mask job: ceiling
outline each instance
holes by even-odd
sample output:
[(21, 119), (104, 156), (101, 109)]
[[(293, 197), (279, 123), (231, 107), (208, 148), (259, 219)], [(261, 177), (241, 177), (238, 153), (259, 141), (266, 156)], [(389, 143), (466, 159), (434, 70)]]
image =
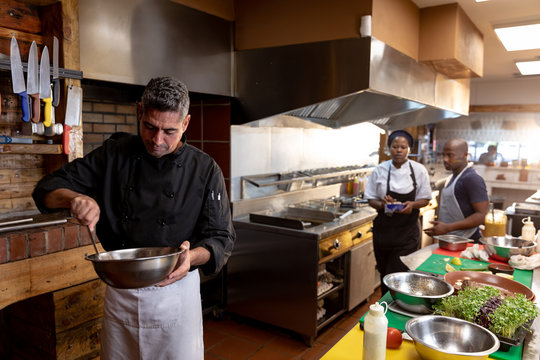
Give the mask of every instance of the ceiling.
[(493, 25), (510, 25), (521, 24), (536, 21), (540, 21), (540, 0), (491, 0), (483, 2), (477, 2), (473, 0), (412, 0), (419, 8), (434, 6), (451, 3), (458, 3), (476, 26), (484, 34), (484, 74), (482, 79), (476, 79), (473, 81), (492, 80), (501, 80), (519, 77), (524, 78), (520, 74), (514, 62), (517, 60), (536, 60), (540, 59), (540, 49), (523, 51), (507, 52), (493, 30)]

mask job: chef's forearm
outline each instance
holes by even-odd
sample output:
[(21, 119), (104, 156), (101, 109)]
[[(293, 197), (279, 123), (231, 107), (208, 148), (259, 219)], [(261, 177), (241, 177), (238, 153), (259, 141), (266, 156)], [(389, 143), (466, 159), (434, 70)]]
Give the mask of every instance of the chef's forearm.
[(452, 223), (446, 224), (450, 227), (449, 232), (451, 231), (469, 229), (476, 227), (484, 223), (484, 221), (485, 215), (481, 213), (477, 212), (476, 212), (462, 220)]
[(383, 202), (382, 200), (372, 199), (368, 199), (368, 204), (372, 207), (377, 210), (379, 210), (383, 209)]
[(43, 202), (46, 207), (50, 209), (58, 209), (62, 208), (69, 209), (71, 205), (71, 201), (76, 197), (82, 195), (66, 188), (60, 188), (47, 193), (43, 199)]
[(419, 209), (423, 207), (428, 205), (429, 203), (429, 199), (420, 199), (412, 202), (412, 207), (415, 209)]
[(193, 266), (200, 266), (205, 264), (209, 261), (211, 257), (211, 253), (206, 249), (203, 247), (197, 247), (190, 250), (190, 265)]

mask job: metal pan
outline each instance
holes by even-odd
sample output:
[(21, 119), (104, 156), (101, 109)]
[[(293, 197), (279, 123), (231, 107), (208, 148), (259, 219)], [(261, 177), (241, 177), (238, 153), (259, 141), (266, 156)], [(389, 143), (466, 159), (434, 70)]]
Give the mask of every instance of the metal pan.
[(474, 240), (463, 237), (456, 235), (448, 234), (446, 235), (439, 235), (432, 237), (438, 240), (439, 247), (445, 249), (452, 251), (461, 251), (467, 249), (467, 243)]
[(458, 271), (447, 273), (443, 279), (455, 287), (456, 282), (466, 280), (473, 281), (481, 285), (494, 287), (511, 296), (512, 296), (516, 293), (520, 293), (526, 296), (527, 299), (534, 301), (535, 295), (530, 288), (516, 281), (496, 275), (485, 273), (481, 273), (473, 271)]

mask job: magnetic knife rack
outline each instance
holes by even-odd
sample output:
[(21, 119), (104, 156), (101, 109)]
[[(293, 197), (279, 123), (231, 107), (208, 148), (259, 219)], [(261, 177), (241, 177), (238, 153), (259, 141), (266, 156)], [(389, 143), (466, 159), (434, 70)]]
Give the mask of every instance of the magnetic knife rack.
[[(59, 78), (73, 79), (77, 79), (79, 80), (83, 79), (83, 75), (82, 71), (73, 70), (61, 68), (58, 68), (58, 72)], [(11, 70), (11, 68), (10, 59), (0, 59), (0, 69), (3, 70)], [(23, 62), (22, 65), (24, 73), (25, 72), (27, 72), (27, 63)], [(52, 74), (53, 70), (51, 66), (50, 71), (50, 76), (52, 76)]]

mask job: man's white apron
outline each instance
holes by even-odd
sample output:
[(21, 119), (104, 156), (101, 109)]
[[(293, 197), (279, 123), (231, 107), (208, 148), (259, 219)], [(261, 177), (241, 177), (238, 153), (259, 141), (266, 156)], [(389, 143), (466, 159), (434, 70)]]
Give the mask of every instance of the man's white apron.
[(196, 270), (191, 272), (183, 279), (165, 287), (149, 287), (138, 289), (119, 289), (107, 286), (105, 298), (103, 327), (101, 335), (101, 359), (106, 360), (143, 360), (152, 359), (167, 360), (171, 359), (194, 360), (204, 360), (203, 330), (199, 272)]

